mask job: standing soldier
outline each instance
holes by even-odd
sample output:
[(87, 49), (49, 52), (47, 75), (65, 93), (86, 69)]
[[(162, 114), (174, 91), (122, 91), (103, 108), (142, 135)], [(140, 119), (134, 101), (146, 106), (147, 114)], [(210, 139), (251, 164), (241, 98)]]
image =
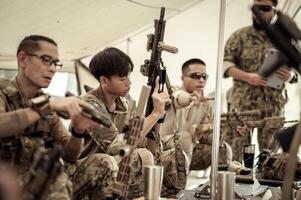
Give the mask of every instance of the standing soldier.
[[(286, 97), (286, 92), (284, 89), (284, 85), (281, 89), (277, 89), (267, 86), (267, 80), (256, 73), (262, 64), (265, 56), (266, 50), (272, 48), (272, 44), (258, 23), (254, 15), (253, 18), (253, 26), (242, 28), (232, 34), (226, 43), (224, 55), (224, 77), (233, 77), (233, 85), (227, 94), (227, 100), (229, 112), (235, 109), (239, 111), (253, 110), (257, 109), (262, 111), (262, 117), (277, 116), (283, 115), (284, 111), (284, 106), (287, 100), (283, 95), (284, 90)], [(246, 137), (238, 137), (233, 133), (229, 133), (226, 140), (230, 143), (234, 152), (234, 159), (241, 161), (242, 145), (250, 143), (251, 137), (249, 133)], [(276, 12), (277, 0), (254, 0), (254, 5), (258, 6), (258, 7), (267, 21), (271, 21)], [(259, 149), (268, 148), (274, 151), (277, 149), (277, 144), (273, 137), (273, 131), (258, 129), (258, 137)], [(291, 76), (290, 71), (286, 68), (282, 67), (277, 72), (277, 76), (284, 81), (288, 81)]]

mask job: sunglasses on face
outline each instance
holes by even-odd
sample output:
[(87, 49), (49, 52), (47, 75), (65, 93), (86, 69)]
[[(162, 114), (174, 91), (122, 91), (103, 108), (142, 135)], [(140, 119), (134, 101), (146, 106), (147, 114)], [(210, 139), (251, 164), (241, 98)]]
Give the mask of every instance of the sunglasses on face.
[(276, 9), (274, 6), (268, 5), (255, 5), (257, 4), (253, 5), (255, 7), (259, 9), (260, 11), (265, 12), (269, 12)]
[(26, 55), (31, 56), (33, 56), (39, 58), (42, 62), (44, 64), (48, 66), (51, 66), (53, 63), (54, 65), (56, 69), (56, 70), (60, 70), (62, 68), (63, 64), (58, 60), (54, 60), (49, 57), (50, 56), (44, 55), (40, 55), (28, 53), (26, 53)]
[(187, 75), (184, 76), (187, 76), (195, 80), (200, 80), (202, 78), (205, 80), (207, 80), (209, 76), (207, 73), (203, 73), (195, 72), (196, 73), (191, 73)]

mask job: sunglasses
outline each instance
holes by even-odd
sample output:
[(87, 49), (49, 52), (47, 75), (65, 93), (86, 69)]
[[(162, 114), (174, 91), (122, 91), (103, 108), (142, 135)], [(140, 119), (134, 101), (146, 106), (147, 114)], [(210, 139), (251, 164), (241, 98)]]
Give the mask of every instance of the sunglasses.
[(195, 80), (200, 80), (202, 78), (205, 80), (207, 80), (209, 76), (207, 73), (203, 73), (195, 72), (196, 73), (191, 73), (184, 76), (187, 76)]
[(253, 5), (254, 7), (259, 9), (260, 11), (265, 12), (269, 12), (273, 10), (277, 10), (276, 9), (274, 6), (268, 5), (255, 5), (257, 4)]

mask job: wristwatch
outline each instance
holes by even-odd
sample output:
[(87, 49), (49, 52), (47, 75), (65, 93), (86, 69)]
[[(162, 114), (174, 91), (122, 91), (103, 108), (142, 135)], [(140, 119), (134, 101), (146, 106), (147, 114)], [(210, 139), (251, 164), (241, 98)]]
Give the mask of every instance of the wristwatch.
[(78, 133), (74, 130), (73, 126), (71, 129), (71, 133), (74, 137), (79, 138), (85, 138), (88, 133), (87, 130), (83, 133)]
[(51, 113), (51, 108), (49, 103), (50, 95), (46, 94), (44, 94), (37, 97), (31, 99), (30, 101), (30, 105), (32, 109), (38, 112), (41, 118), (44, 118)]

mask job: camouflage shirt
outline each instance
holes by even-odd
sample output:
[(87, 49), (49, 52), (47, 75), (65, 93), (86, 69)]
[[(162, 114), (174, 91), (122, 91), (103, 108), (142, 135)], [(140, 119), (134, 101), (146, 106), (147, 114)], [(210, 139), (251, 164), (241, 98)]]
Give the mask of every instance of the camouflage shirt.
[[(252, 26), (248, 26), (233, 33), (228, 40), (225, 47), (224, 58), (224, 77), (227, 77), (226, 72), (230, 67), (234, 66), (246, 72), (257, 72), (263, 62), (265, 55), (265, 51), (270, 48), (272, 48), (272, 43), (264, 34), (255, 30)], [(234, 108), (240, 108), (240, 110), (258, 109), (267, 111), (272, 115), (280, 115), (285, 104), (285, 100), (282, 94), (283, 88), (279, 90), (270, 87), (256, 86), (251, 85), (243, 81), (234, 79), (232, 88), (227, 92), (227, 102)]]
[[(43, 118), (32, 124), (30, 124), (23, 110), (20, 109), (29, 107), (26, 99), (22, 95), (16, 79), (10, 80), (0, 79), (0, 113), (8, 113), (6, 120), (11, 122), (0, 126), (6, 126), (6, 130), (10, 130), (14, 136), (0, 138), (0, 160), (10, 161), (14, 160), (18, 166), (23, 169), (19, 173), (26, 171), (32, 156), (34, 152), (40, 145), (49, 144), (53, 142), (56, 142), (62, 145), (66, 144), (70, 137), (70, 133), (66, 129), (56, 113), (52, 113), (44, 118)], [(40, 90), (36, 96), (43, 94)]]
[(109, 148), (111, 144), (118, 134), (122, 132), (123, 125), (128, 109), (128, 104), (126, 99), (122, 97), (118, 97), (116, 100), (116, 110), (112, 112), (109, 110), (105, 100), (104, 95), (101, 89), (97, 88), (92, 90), (83, 96), (84, 100), (93, 105), (100, 111), (108, 115), (111, 119), (113, 123), (111, 127), (109, 128), (104, 127), (99, 129), (95, 129), (95, 128), (90, 131), (90, 135), (85, 140), (85, 147), (83, 152), (81, 156), (82, 158), (88, 155), (95, 153), (108, 153)]

